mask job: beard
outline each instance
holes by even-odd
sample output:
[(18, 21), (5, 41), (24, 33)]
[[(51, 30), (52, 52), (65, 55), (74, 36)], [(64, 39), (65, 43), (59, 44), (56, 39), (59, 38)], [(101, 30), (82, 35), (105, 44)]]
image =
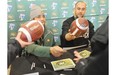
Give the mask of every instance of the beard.
[(79, 18), (82, 18), (83, 16), (84, 15), (80, 14), (76, 16)]

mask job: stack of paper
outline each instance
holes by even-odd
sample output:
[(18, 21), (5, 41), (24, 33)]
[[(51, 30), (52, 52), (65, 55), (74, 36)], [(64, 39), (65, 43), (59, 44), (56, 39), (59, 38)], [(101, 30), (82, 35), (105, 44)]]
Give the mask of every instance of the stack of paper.
[(80, 52), (79, 53), (82, 58), (86, 58), (90, 56), (91, 52), (87, 50), (84, 50)]
[(70, 68), (74, 68), (76, 66), (72, 59), (68, 58), (67, 59), (63, 59), (55, 61), (52, 61), (51, 63), (53, 67), (54, 71), (56, 71)]

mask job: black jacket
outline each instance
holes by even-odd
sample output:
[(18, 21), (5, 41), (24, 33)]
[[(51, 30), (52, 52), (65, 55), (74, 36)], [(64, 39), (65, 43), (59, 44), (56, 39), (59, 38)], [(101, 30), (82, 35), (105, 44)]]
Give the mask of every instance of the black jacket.
[(76, 69), (78, 73), (77, 75), (108, 75), (108, 50), (109, 46), (108, 41), (109, 37), (108, 39), (108, 23), (109, 25), (108, 17), (106, 20), (102, 25), (96, 32), (93, 36), (91, 40), (91, 44), (92, 52), (90, 56), (91, 57), (89, 57), (86, 59), (82, 59), (77, 63), (76, 68)]
[(89, 36), (84, 36), (87, 38), (81, 37), (80, 37), (74, 40), (69, 41), (68, 42), (65, 38), (66, 33), (68, 33), (68, 31), (72, 22), (75, 20), (74, 16), (73, 16), (69, 18), (63, 22), (62, 30), (61, 41), (61, 45), (62, 47), (66, 47), (77, 46), (87, 44), (88, 45), (89, 44), (88, 40), (90, 40), (94, 33), (94, 27), (92, 23), (88, 20), (89, 24), (89, 33), (87, 35)]
[(16, 56), (21, 54), (22, 50), (21, 46), (17, 40), (14, 39), (12, 40), (8, 43), (8, 54), (7, 52), (8, 55), (7, 56), (8, 62), (7, 63), (9, 68), (9, 65), (13, 62), (16, 57)]

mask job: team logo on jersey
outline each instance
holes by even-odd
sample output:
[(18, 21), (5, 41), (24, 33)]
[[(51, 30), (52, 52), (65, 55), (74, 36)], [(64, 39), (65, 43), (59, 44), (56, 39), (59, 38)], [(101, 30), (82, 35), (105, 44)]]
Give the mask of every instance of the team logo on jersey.
[(58, 36), (54, 36), (54, 40), (56, 43), (58, 39), (59, 41), (59, 37)]
[(50, 42), (50, 39), (45, 40), (48, 42)]

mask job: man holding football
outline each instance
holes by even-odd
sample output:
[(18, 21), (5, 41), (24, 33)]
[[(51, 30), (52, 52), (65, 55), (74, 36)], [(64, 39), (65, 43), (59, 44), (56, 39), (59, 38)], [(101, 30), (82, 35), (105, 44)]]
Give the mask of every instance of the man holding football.
[(86, 3), (82, 1), (78, 1), (75, 5), (73, 13), (73, 16), (67, 19), (63, 22), (62, 28), (61, 43), (62, 46), (65, 47), (79, 46), (84, 45), (88, 46), (89, 44), (89, 42), (94, 33), (94, 27), (92, 23), (88, 20), (89, 24), (87, 31), (82, 35), (81, 35), (78, 37), (74, 36), (76, 35), (71, 35), (70, 29), (71, 23), (75, 20), (79, 18), (84, 18), (84, 14), (86, 13)]
[(30, 13), (30, 19), (33, 20), (39, 20), (44, 26), (44, 32), (43, 36), (39, 39), (33, 44), (26, 46), (25, 50), (29, 53), (33, 54), (40, 57), (50, 57), (50, 54), (56, 57), (62, 56), (61, 55), (65, 52), (67, 52), (60, 47), (56, 45), (58, 45), (57, 42), (54, 41), (54, 39), (53, 32), (49, 29), (51, 28), (47, 28), (45, 24), (46, 23), (46, 19), (44, 13), (40, 7), (36, 5), (32, 5)]
[(41, 25), (44, 25), (44, 33), (42, 37), (36, 41), (34, 42), (26, 42), (21, 39), (21, 34), (23, 33), (19, 31), (15, 39), (10, 42), (9, 41), (8, 48), (8, 68), (9, 66), (12, 62), (13, 62), (16, 57), (16, 56), (21, 55), (22, 50), (25, 49), (23, 50), (30, 54), (40, 57), (50, 57), (51, 55), (55, 57), (59, 57), (60, 56), (65, 52), (66, 52), (66, 51), (62, 49), (62, 48), (58, 46), (57, 42), (54, 41), (54, 38), (53, 33), (50, 29), (46, 27), (45, 22), (46, 24), (46, 19), (44, 14), (42, 10), (39, 6), (35, 5), (34, 4), (31, 8), (30, 15), (30, 19), (33, 20), (39, 21), (43, 24)]

